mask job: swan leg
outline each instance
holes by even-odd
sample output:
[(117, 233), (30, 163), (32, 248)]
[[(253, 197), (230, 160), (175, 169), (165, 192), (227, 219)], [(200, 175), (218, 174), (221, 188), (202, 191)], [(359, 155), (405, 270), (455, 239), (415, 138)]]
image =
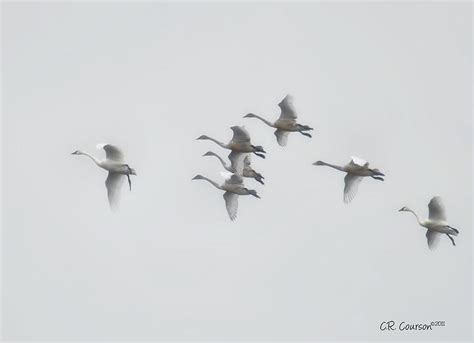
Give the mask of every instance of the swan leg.
[(459, 234), (459, 230), (450, 226), (447, 227), (451, 229), (457, 234)]
[(131, 182), (130, 175), (132, 172), (132, 171), (131, 167), (127, 164), (122, 165), (124, 166), (128, 169), (128, 173), (126, 175), (128, 180), (129, 186), (130, 192), (131, 190)]
[(456, 246), (454, 239), (448, 234), (447, 235), (451, 241), (454, 247), (455, 246)]
[(305, 136), (310, 137), (308, 138), (312, 138), (312, 136), (308, 133), (303, 132), (301, 131), (297, 131), (300, 133)]
[(384, 181), (385, 180), (381, 177), (376, 176), (372, 176), (372, 178), (380, 181)]

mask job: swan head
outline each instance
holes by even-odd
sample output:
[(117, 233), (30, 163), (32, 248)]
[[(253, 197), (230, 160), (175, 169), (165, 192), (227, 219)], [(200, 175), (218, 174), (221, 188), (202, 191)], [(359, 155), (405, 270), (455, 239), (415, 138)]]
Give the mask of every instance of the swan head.
[(202, 140), (209, 139), (209, 137), (205, 135), (202, 135), (198, 137), (197, 140)]
[(243, 118), (255, 118), (256, 116), (256, 115), (252, 113), (250, 113), (246, 114)]
[(216, 156), (216, 154), (210, 151), (207, 152), (201, 156)]
[(203, 176), (198, 174), (197, 176), (196, 174), (196, 176), (191, 179), (193, 180), (200, 180), (205, 178)]
[(255, 190), (253, 190), (245, 188), (245, 189), (248, 193), (248, 194), (260, 199), (260, 197)]
[(318, 165), (319, 166), (324, 165), (324, 162), (319, 160), (319, 161), (314, 162), (313, 165)]
[(77, 150), (71, 153), (73, 155), (79, 155), (83, 154), (83, 152), (79, 150)]
[(404, 212), (412, 211), (407, 207), (403, 207), (397, 211), (402, 212), (403, 212), (406, 211)]

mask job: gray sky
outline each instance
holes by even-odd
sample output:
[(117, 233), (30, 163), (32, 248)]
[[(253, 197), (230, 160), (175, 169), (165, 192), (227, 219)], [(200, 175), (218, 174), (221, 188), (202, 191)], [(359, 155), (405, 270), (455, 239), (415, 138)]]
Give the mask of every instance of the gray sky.
[[(275, 4), (209, 5), (133, 4), (3, 4), (2, 31), (3, 87), (2, 127), (3, 205), (3, 336), (9, 339), (440, 339), (470, 339), (472, 315), (471, 194), (471, 4)], [(246, 184), (260, 193), (263, 199), (241, 197), (238, 221), (230, 222), (220, 192), (203, 182), (190, 182), (197, 172), (219, 180), (219, 161), (200, 156), (210, 149), (225, 157), (229, 153), (209, 142), (194, 139), (204, 133), (226, 142), (231, 136), (230, 126), (246, 124), (254, 143), (266, 147), (267, 160), (253, 158), (255, 168), (267, 178), (265, 187), (251, 180)], [(115, 215), (108, 209), (104, 184), (106, 174), (85, 157), (69, 155), (78, 148), (102, 156), (94, 145), (106, 141), (122, 147), (137, 173), (131, 194), (124, 186), (121, 211)], [(425, 232), (410, 214), (396, 212), (407, 205), (426, 217), (428, 201), (436, 194), (444, 198), (451, 224), (461, 231), (454, 248), (445, 236), (436, 252), (427, 250)], [(288, 93), (292, 93), (302, 123), (315, 127), (313, 140), (293, 133), (286, 148), (278, 147), (271, 129), (256, 120), (241, 118), (250, 111), (275, 119), (279, 112), (277, 104)], [(386, 173), (386, 181), (364, 180), (354, 201), (349, 206), (342, 203), (343, 174), (310, 164), (319, 159), (343, 165), (351, 155), (362, 157)], [(447, 326), (428, 332), (379, 332), (380, 322), (390, 320), (419, 323), (443, 320)]]

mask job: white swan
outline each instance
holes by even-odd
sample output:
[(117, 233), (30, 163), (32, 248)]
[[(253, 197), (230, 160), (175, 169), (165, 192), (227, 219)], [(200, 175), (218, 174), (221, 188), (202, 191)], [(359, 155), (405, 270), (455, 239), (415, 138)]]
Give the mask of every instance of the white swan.
[(262, 121), (266, 124), (271, 127), (276, 128), (275, 134), (277, 141), (280, 146), (286, 146), (288, 140), (288, 136), (290, 132), (298, 132), (308, 137), (313, 137), (307, 132), (314, 129), (306, 125), (301, 125), (296, 122), (297, 114), (293, 104), (293, 98), (291, 95), (287, 95), (278, 105), (281, 110), (280, 117), (275, 122), (271, 122), (255, 114), (251, 113), (244, 116), (244, 118), (256, 118)]
[(428, 205), (429, 210), (429, 214), (428, 219), (422, 220), (419, 217), (416, 212), (407, 207), (404, 207), (399, 210), (401, 212), (403, 211), (412, 213), (416, 218), (420, 226), (421, 226), (427, 229), (426, 236), (429, 249), (434, 249), (439, 241), (439, 239), (442, 234), (446, 234), (449, 238), (455, 247), (455, 242), (451, 235), (456, 236), (459, 234), (459, 230), (454, 228), (449, 225), (446, 218), (445, 209), (441, 199), (439, 196), (434, 196), (430, 201)]
[(109, 144), (98, 144), (96, 149), (104, 149), (106, 153), (106, 158), (101, 160), (86, 152), (77, 150), (72, 153), (74, 155), (85, 155), (92, 159), (96, 165), (108, 171), (108, 176), (105, 183), (106, 185), (109, 204), (112, 210), (116, 210), (118, 208), (119, 200), (119, 193), (125, 177), (126, 176), (128, 180), (130, 189), (131, 191), (131, 182), (130, 175), (136, 175), (136, 171), (124, 162), (124, 156), (121, 150), (116, 146)]
[(339, 166), (320, 161), (313, 163), (313, 165), (323, 166), (327, 166), (347, 173), (344, 179), (345, 184), (344, 191), (344, 202), (348, 203), (353, 200), (357, 192), (359, 184), (364, 177), (371, 177), (375, 179), (381, 181), (385, 181), (382, 177), (384, 174), (377, 169), (373, 169), (369, 168), (369, 163), (359, 158), (355, 157), (351, 157), (351, 161), (347, 164), (343, 166)]
[(263, 185), (264, 183), (263, 181), (264, 177), (259, 173), (254, 170), (251, 166), (251, 157), (249, 154), (245, 154), (243, 161), (241, 159), (238, 155), (233, 152), (230, 153), (228, 157), (231, 162), (231, 164), (226, 163), (219, 155), (211, 151), (207, 151), (203, 156), (213, 156), (217, 158), (220, 162), (224, 168), (226, 170), (232, 173), (237, 173), (237, 174), (247, 178), (252, 178)]
[(261, 153), (266, 153), (262, 146), (256, 146), (252, 145), (249, 133), (244, 126), (233, 126), (231, 128), (233, 132), (233, 137), (229, 143), (225, 144), (215, 139), (205, 135), (202, 135), (196, 139), (199, 140), (210, 140), (214, 142), (223, 148), (231, 150), (236, 153), (253, 153), (262, 158), (266, 157)]
[[(251, 166), (251, 155), (247, 154), (244, 159), (243, 162), (244, 163), (243, 176), (248, 178), (252, 178), (263, 185), (264, 183), (262, 174), (259, 173), (254, 170)], [(232, 161), (230, 154), (229, 157)]]
[(260, 198), (255, 190), (251, 190), (244, 187), (242, 177), (232, 173), (232, 176), (225, 180), (224, 184), (220, 185), (212, 180), (208, 178), (201, 175), (197, 175), (191, 180), (204, 180), (210, 183), (218, 189), (225, 191), (223, 196), (225, 201), (227, 211), (229, 216), (232, 221), (236, 219), (237, 215), (238, 207), (238, 195), (251, 195), (257, 198)]

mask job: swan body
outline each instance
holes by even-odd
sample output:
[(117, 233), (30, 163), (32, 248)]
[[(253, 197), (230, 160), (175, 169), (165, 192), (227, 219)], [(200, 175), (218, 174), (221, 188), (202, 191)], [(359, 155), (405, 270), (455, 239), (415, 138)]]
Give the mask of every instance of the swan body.
[(251, 143), (250, 135), (246, 129), (242, 126), (234, 126), (230, 128), (233, 132), (233, 136), (231, 140), (226, 144), (219, 141), (206, 135), (202, 135), (196, 139), (199, 140), (210, 140), (223, 148), (231, 150), (236, 153), (252, 153), (262, 158), (266, 158), (265, 157), (264, 153), (266, 153), (262, 146), (256, 146)]
[(455, 242), (451, 235), (457, 236), (460, 231), (450, 226), (446, 218), (446, 212), (442, 200), (439, 196), (435, 196), (430, 201), (428, 205), (429, 215), (427, 219), (420, 219), (417, 213), (408, 207), (404, 207), (399, 210), (399, 212), (409, 212), (414, 215), (419, 225), (427, 229), (426, 236), (429, 249), (435, 249), (442, 234), (446, 234), (455, 247)]
[(263, 185), (264, 183), (263, 179), (264, 179), (263, 175), (255, 171), (251, 166), (251, 157), (248, 153), (243, 160), (244, 166), (242, 175), (247, 178), (252, 178)]
[(364, 177), (372, 177), (372, 178), (380, 181), (384, 181), (384, 174), (375, 168), (373, 169), (369, 168), (369, 163), (363, 159), (353, 156), (352, 156), (350, 162), (343, 166), (334, 165), (322, 161), (318, 161), (312, 164), (314, 165), (323, 166), (327, 166), (332, 168), (346, 173), (344, 180), (345, 183), (343, 200), (346, 204), (352, 201), (357, 193), (358, 187), (360, 183)]
[(121, 150), (116, 146), (109, 144), (98, 144), (96, 149), (104, 149), (106, 153), (106, 159), (100, 159), (86, 152), (79, 150), (74, 151), (72, 155), (83, 155), (88, 157), (93, 160), (94, 163), (101, 168), (109, 172), (105, 183), (106, 185), (109, 204), (112, 210), (118, 209), (119, 197), (119, 193), (125, 177), (127, 177), (130, 189), (131, 191), (131, 182), (130, 175), (136, 175), (136, 171), (124, 162), (124, 156)]
[(246, 178), (251, 178), (255, 179), (258, 183), (264, 184), (263, 179), (265, 178), (261, 174), (255, 171), (251, 166), (250, 154), (244, 154), (243, 161), (239, 154), (231, 152), (228, 157), (230, 161), (231, 159), (231, 164), (227, 163), (218, 155), (212, 151), (208, 151), (202, 156), (213, 156), (217, 158), (221, 163), (225, 170), (231, 173), (236, 173)]
[(297, 114), (293, 104), (293, 98), (291, 95), (287, 95), (278, 105), (281, 110), (280, 116), (275, 122), (271, 122), (262, 117), (252, 113), (245, 115), (244, 118), (256, 118), (260, 120), (269, 126), (275, 128), (276, 130), (274, 133), (276, 137), (277, 141), (280, 146), (287, 146), (288, 136), (290, 132), (298, 132), (305, 136), (311, 138), (312, 136), (306, 132), (314, 129), (311, 127), (297, 123)]
[(230, 219), (233, 221), (236, 219), (238, 210), (238, 196), (251, 195), (257, 198), (260, 198), (255, 190), (248, 189), (244, 187), (242, 177), (238, 175), (234, 174), (230, 174), (230, 177), (226, 179), (224, 183), (220, 184), (208, 178), (201, 175), (197, 175), (191, 180), (204, 180), (210, 183), (215, 187), (225, 192), (223, 196), (226, 206), (227, 211)]

